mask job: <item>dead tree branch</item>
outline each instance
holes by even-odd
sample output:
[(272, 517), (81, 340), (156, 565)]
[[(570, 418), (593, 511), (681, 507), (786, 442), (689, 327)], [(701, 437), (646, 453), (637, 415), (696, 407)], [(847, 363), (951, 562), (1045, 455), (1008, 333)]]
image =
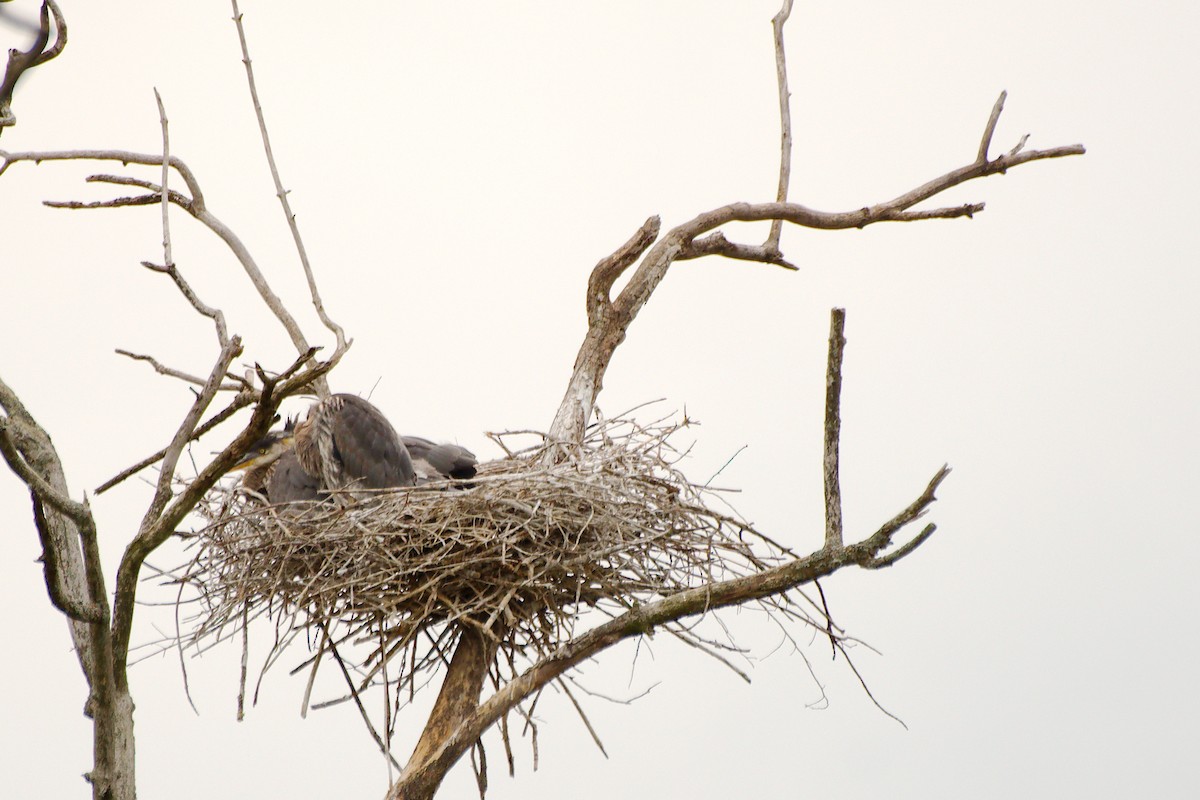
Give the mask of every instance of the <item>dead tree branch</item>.
[[(272, 289), (251, 253), (234, 231), (208, 210), (199, 182), (184, 162), (175, 156), (170, 156), (166, 161), (183, 179), (190, 196), (173, 191), (168, 192), (169, 200), (185, 210), (219, 237), (233, 253), (263, 301), (286, 331), (298, 353), (314, 352), (295, 319)], [(96, 160), (155, 166), (162, 166), (163, 156), (115, 150), (85, 150), (26, 152), (11, 152), (0, 150), (0, 175), (13, 164), (25, 162)], [(150, 193), (140, 198), (125, 198), (121, 205), (147, 205), (160, 202), (164, 187), (145, 181), (114, 181), (111, 176), (94, 176), (88, 180), (131, 183), (146, 189)], [(85, 208), (110, 207), (112, 200), (96, 204), (46, 202), (50, 207)], [(344, 354), (351, 342), (342, 340), (329, 359), (335, 364)]]
[[(1008, 153), (989, 160), (986, 154), (1004, 100), (1002, 94), (986, 124), (977, 159), (892, 199), (851, 211), (825, 212), (794, 203), (733, 203), (701, 214), (657, 239), (660, 221), (652, 216), (626, 244), (596, 265), (590, 278), (587, 298), (589, 327), (576, 359), (574, 369), (549, 434), (564, 444), (581, 440), (613, 352), (625, 337), (629, 326), (676, 260), (711, 254), (748, 258), (758, 253), (752, 249), (728, 244), (724, 239), (699, 238), (730, 222), (779, 221), (819, 230), (862, 228), (875, 223), (970, 217), (984, 209), (983, 202), (930, 209), (913, 209), (916, 205), (960, 184), (1035, 161), (1084, 154), (1084, 146), (1076, 144), (1041, 150), (1023, 150), (1020, 144)], [(641, 259), (631, 279), (614, 300), (610, 290), (619, 276)], [(778, 257), (764, 245), (761, 252), (766, 263), (780, 263)]]
[(447, 771), (491, 725), (566, 671), (624, 639), (647, 634), (664, 625), (726, 607), (778, 595), (852, 565), (874, 569), (911, 552), (929, 536), (924, 532), (892, 555), (880, 556), (901, 528), (924, 514), (935, 499), (934, 492), (950, 471), (945, 466), (935, 474), (924, 492), (910, 505), (871, 536), (855, 545), (826, 546), (811, 554), (756, 574), (698, 587), (638, 607), (567, 642), (504, 686), (457, 724), (452, 733), (441, 741), (432, 752), (417, 751), (388, 795), (388, 800), (417, 800), (431, 797)]
[[(784, 41), (784, 27), (792, 11), (793, 0), (784, 0), (782, 7), (772, 20), (779, 107), (781, 123), (781, 146), (780, 169), (776, 202), (787, 202), (791, 171), (792, 133), (790, 98)], [(782, 220), (772, 220), (769, 235), (762, 248), (769, 254), (779, 256)]]
[(94, 766), (89, 776), (95, 797), (133, 797), (132, 699), (118, 685), (112, 665), (112, 636), (109, 624), (109, 608), (94, 519), (87, 504), (71, 500), (61, 461), (49, 437), (9, 386), (0, 380), (0, 454), (30, 490), (38, 534), (43, 547), (44, 578), (53, 604), (67, 616), (68, 628), (90, 692), (86, 708), (94, 726)]
[[(22, 52), (14, 48), (9, 51), (7, 64), (4, 76), (0, 81), (0, 136), (5, 128), (16, 124), (16, 117), (12, 110), (13, 97), (16, 86), (22, 75), (30, 69), (53, 59), (63, 51), (67, 42), (67, 26), (60, 10), (54, 0), (44, 0), (40, 10), (39, 24), (34, 41), (28, 50)], [(55, 36), (52, 44), (50, 40), (51, 24), (52, 17)]]
[[(347, 345), (343, 328), (328, 317), (321, 298), (295, 216), (291, 209), (287, 192), (283, 187), (271, 146), (268, 129), (259, 99), (243, 23), (243, 16), (239, 10), (237, 0), (232, 0), (233, 18), (236, 26), (250, 93), (267, 160), (274, 183), (276, 194), (280, 202), (295, 244), (307, 282), (313, 306), (322, 324), (335, 335), (336, 348), (340, 353)], [(319, 395), (325, 397), (330, 394), (326, 381), (322, 378), (313, 383)]]
[(841, 494), (839, 473), (840, 469), (840, 399), (843, 355), (846, 341), (844, 337), (845, 310), (836, 308), (831, 311), (827, 364), (823, 464), (825, 507), (825, 547), (830, 548), (842, 547), (843, 541)]
[[(874, 570), (894, 563), (920, 546), (932, 534), (932, 525), (894, 551), (888, 552), (898, 531), (922, 516), (936, 499), (935, 492), (950, 471), (942, 466), (916, 500), (868, 537), (855, 544), (844, 545), (837, 469), (840, 393), (844, 347), (844, 310), (832, 309), (829, 342), (825, 423), (825, 463), (827, 498), (826, 532), (822, 547), (807, 556), (793, 558), (775, 567), (762, 567), (753, 573), (682, 590), (645, 604), (632, 604), (631, 610), (557, 647), (477, 706), (484, 670), (473, 654), (483, 645), (485, 635), (463, 626), (477, 637), (459, 645), (434, 713), (413, 756), (388, 795), (388, 800), (424, 800), (431, 798), (447, 772), (491, 725), (575, 666), (624, 639), (649, 634), (662, 626), (673, 631), (679, 621), (726, 607), (779, 596), (852, 565)], [(635, 250), (639, 236), (619, 252)]]

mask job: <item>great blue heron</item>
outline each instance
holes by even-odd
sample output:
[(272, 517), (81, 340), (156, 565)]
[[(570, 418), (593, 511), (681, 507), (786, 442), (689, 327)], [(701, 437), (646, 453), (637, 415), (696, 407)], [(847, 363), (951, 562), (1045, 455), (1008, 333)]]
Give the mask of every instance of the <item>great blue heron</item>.
[(411, 457), (406, 446), (383, 414), (366, 400), (350, 394), (337, 394), (313, 404), (305, 420), (295, 426), (295, 452), (304, 471), (319, 478), (323, 487), (331, 491), (349, 488), (368, 489), (383, 489), (414, 485), (416, 478)]
[(325, 499), (328, 495), (321, 491), (319, 480), (302, 469), (293, 447), (293, 429), (290, 421), (284, 430), (270, 432), (252, 446), (243, 460), (234, 466), (234, 470), (245, 469), (242, 481), (243, 488), (257, 493), (265, 498), (270, 504), (288, 504), (298, 502), (313, 502)]
[(473, 453), (461, 446), (447, 443), (438, 444), (424, 438), (415, 436), (402, 436), (401, 439), (408, 451), (412, 460), (418, 483), (447, 478), (466, 480), (475, 477), (477, 460)]
[(455, 444), (439, 444), (418, 436), (398, 436), (386, 418), (373, 405), (355, 395), (339, 394), (314, 404), (303, 423), (293, 424), (291, 420), (282, 431), (273, 431), (254, 445), (238, 468), (248, 469), (242, 485), (264, 495), (273, 504), (325, 499), (331, 489), (386, 489), (444, 479), (468, 480), (476, 475), (476, 458), (469, 450)]

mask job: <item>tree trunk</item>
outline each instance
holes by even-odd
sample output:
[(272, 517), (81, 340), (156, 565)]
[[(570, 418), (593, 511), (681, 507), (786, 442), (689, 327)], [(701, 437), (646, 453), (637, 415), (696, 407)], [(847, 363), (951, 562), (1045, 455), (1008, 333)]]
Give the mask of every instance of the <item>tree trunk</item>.
[(431, 769), (427, 763), (430, 757), (450, 736), (462, 722), (476, 710), (488, 668), (496, 649), (495, 642), (473, 627), (463, 625), (458, 643), (439, 694), (422, 735), (399, 780), (387, 795), (387, 800), (432, 800), (453, 762)]
[(126, 690), (114, 693), (107, 703), (96, 703), (92, 704), (94, 735), (94, 769), (87, 776), (92, 785), (93, 800), (136, 800), (136, 783), (133, 717), (134, 704), (131, 695)]

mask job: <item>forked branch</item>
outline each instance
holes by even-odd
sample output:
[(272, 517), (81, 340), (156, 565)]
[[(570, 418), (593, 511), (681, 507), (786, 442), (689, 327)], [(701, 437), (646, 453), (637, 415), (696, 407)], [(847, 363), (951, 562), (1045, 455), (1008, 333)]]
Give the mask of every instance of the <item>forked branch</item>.
[[(917, 205), (953, 187), (1035, 161), (1084, 154), (1085, 148), (1077, 144), (1041, 150), (1024, 150), (1024, 139), (1010, 151), (991, 160), (986, 156), (1006, 96), (1002, 93), (988, 118), (976, 160), (889, 200), (849, 211), (827, 212), (788, 202), (734, 203), (705, 212), (667, 232), (661, 239), (652, 240), (659, 228), (658, 217), (650, 218), (626, 244), (594, 267), (587, 294), (589, 328), (577, 356), (574, 370), (549, 434), (560, 442), (580, 442), (613, 353), (627, 333), (627, 329), (675, 261), (709, 255), (718, 255), (791, 267), (769, 243), (760, 247), (731, 244), (716, 229), (731, 222), (778, 221), (820, 230), (861, 228), (881, 222), (902, 222), (969, 217), (984, 210), (983, 202), (916, 210)], [(637, 263), (633, 276), (615, 299), (611, 297), (612, 286), (625, 270)]]
[[(0, 82), (0, 134), (8, 127), (16, 124), (16, 117), (12, 110), (12, 101), (16, 86), (22, 76), (30, 69), (53, 59), (63, 51), (67, 42), (67, 26), (60, 10), (54, 0), (44, 0), (40, 10), (38, 27), (34, 41), (27, 51), (10, 50), (4, 75)], [(53, 18), (54, 39), (51, 43), (51, 18)]]
[[(206, 226), (222, 240), (235, 256), (263, 301), (286, 331), (298, 353), (312, 353), (313, 349), (293, 316), (273, 290), (249, 250), (233, 230), (208, 210), (199, 182), (186, 164), (174, 155), (166, 161), (182, 178), (190, 196), (173, 190), (167, 192), (168, 199)], [(163, 155), (114, 150), (89, 150), (10, 152), (0, 150), (0, 175), (13, 164), (30, 162), (87, 160), (108, 161), (161, 167)], [(48, 206), (78, 209), (111, 207), (115, 205), (148, 205), (161, 202), (164, 187), (153, 182), (134, 179), (116, 179), (112, 176), (93, 176), (90, 180), (137, 185), (146, 190), (146, 194), (136, 198), (124, 198), (121, 202), (105, 201), (94, 204), (47, 202)], [(343, 342), (329, 358), (336, 363), (348, 348), (350, 342)], [(319, 302), (319, 294), (314, 301)]]
[[(323, 325), (335, 334), (337, 352), (345, 351), (347, 344), (343, 328), (332, 320), (326, 313), (299, 229), (295, 216), (291, 209), (287, 192), (283, 187), (271, 145), (269, 133), (259, 99), (241, 13), (236, 0), (231, 0), (232, 7), (252, 102), (264, 147), (265, 154), (275, 187), (276, 195), (280, 202), (307, 281), (313, 306)], [(322, 378), (314, 383), (320, 397), (329, 396), (328, 383)]]
[[(923, 515), (935, 500), (935, 492), (950, 471), (945, 466), (936, 473), (919, 497), (865, 540), (849, 545), (843, 545), (840, 514), (831, 516), (823, 546), (811, 554), (753, 574), (688, 589), (635, 608), (567, 642), (508, 683), (478, 707), (470, 710), (479, 689), (471, 687), (467, 698), (460, 698), (461, 708), (467, 709), (449, 735), (422, 737), (435, 741), (435, 748), (419, 748), (388, 795), (388, 800), (423, 800), (432, 796), (446, 772), (491, 726), (566, 671), (624, 639), (649, 634), (663, 626), (718, 609), (779, 595), (853, 565), (871, 569), (889, 565), (914, 551), (932, 532), (932, 526), (889, 554), (896, 533)], [(838, 393), (841, 383), (844, 311), (833, 309), (827, 367), (831, 389), (826, 394), (826, 433), (836, 438), (841, 426), (830, 426), (828, 420), (837, 418)], [(833, 466), (834, 498), (838, 497), (835, 459)], [(826, 443), (827, 454), (837, 446)], [(826, 461), (827, 481), (830, 467)]]

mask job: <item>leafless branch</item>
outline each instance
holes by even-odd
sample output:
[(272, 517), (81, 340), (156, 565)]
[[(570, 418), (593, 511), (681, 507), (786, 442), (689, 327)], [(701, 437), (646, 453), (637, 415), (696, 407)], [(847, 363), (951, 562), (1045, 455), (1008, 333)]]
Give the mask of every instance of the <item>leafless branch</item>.
[(592, 740), (605, 758), (609, 757), (607, 752), (600, 738), (591, 723), (585, 711), (576, 699), (564, 680), (561, 678), (556, 679), (556, 683), (565, 694), (574, 708), (587, 730)]
[[(285, 329), (298, 353), (311, 353), (312, 349), (295, 319), (272, 289), (249, 250), (234, 231), (208, 210), (199, 182), (184, 162), (175, 156), (170, 156), (168, 162), (182, 177), (191, 196), (191, 200), (171, 190), (169, 199), (186, 210), (225, 242), (237, 259), (263, 301)], [(13, 164), (25, 162), (88, 160), (108, 161), (161, 167), (163, 160), (162, 154), (146, 154), (116, 150), (88, 150), (13, 152), (0, 150), (0, 175)], [(154, 194), (97, 203), (47, 203), (55, 207), (80, 209), (129, 205), (148, 205), (161, 202), (162, 186), (130, 180), (113, 180), (113, 176), (93, 176), (97, 180), (141, 186)], [(340, 339), (338, 345), (328, 361), (336, 365), (351, 343)], [(326, 371), (313, 366), (312, 379), (317, 382)]]
[(657, 238), (660, 228), (660, 220), (656, 215), (647, 219), (631, 238), (610, 255), (600, 261), (594, 268), (590, 276), (587, 293), (589, 321), (598, 320), (611, 304), (610, 292), (614, 283), (626, 269), (634, 263)]
[(23, 423), (4, 415), (0, 420), (0, 449), (10, 467), (18, 476), (37, 496), (56, 510), (80, 524), (91, 519), (90, 511), (86, 505), (73, 500), (54, 487), (27, 462), (17, 443), (18, 437), (28, 440), (35, 436)]
[[(784, 0), (782, 7), (772, 20), (779, 107), (781, 123), (781, 147), (780, 170), (776, 201), (787, 202), (791, 168), (792, 132), (789, 89), (783, 33), (785, 25), (792, 11), (793, 0)], [(780, 251), (780, 241), (782, 229), (782, 221), (777, 219), (772, 221), (768, 238), (762, 247), (766, 252), (778, 255)]]
[[(14, 48), (9, 51), (7, 64), (4, 76), (0, 81), (0, 134), (8, 127), (16, 124), (16, 118), (12, 110), (13, 95), (17, 84), (21, 77), (27, 70), (49, 61), (61, 53), (67, 43), (67, 26), (60, 10), (54, 0), (44, 0), (40, 10), (39, 24), (34, 41), (28, 50), (23, 52)], [(55, 36), (53, 43), (50, 42), (51, 16), (54, 22)]]
[(862, 565), (866, 568), (873, 569), (888, 568), (910, 553), (926, 541), (936, 530), (936, 525), (930, 523), (917, 536), (904, 545), (891, 552), (869, 560)]
[(855, 546), (857, 560), (863, 567), (873, 569), (890, 566), (902, 555), (908, 554), (933, 534), (932, 526), (926, 528), (911, 542), (903, 546), (891, 555), (881, 555), (884, 549), (890, 545), (892, 538), (896, 532), (923, 516), (929, 506), (935, 499), (935, 491), (952, 470), (948, 465), (943, 465), (930, 481), (923, 493), (911, 504), (882, 526), (870, 537), (859, 545)]
[(1002, 91), (994, 105), (986, 124), (977, 155), (977, 163), (986, 163), (994, 133), (1004, 106), (1007, 95), (1007, 91)]
[(825, 509), (825, 546), (829, 548), (842, 547), (843, 541), (841, 494), (839, 481), (840, 417), (840, 398), (842, 375), (842, 365), (845, 343), (844, 333), (845, 309), (833, 308), (831, 314), (827, 364), (823, 462)]
[(780, 266), (787, 270), (796, 271), (797, 267), (786, 260), (777, 248), (773, 249), (770, 244), (760, 245), (751, 245), (729, 242), (721, 231), (717, 231), (704, 237), (693, 240), (682, 248), (677, 260), (687, 260), (712, 255), (719, 255), (730, 259), (750, 261)]
[[(881, 222), (970, 217), (984, 209), (983, 203), (918, 211), (912, 207), (951, 188), (976, 178), (1005, 173), (1008, 169), (1028, 162), (1084, 154), (1083, 145), (1072, 145), (1040, 150), (1011, 152), (991, 160), (980, 159), (931, 180), (913, 190), (875, 205), (844, 212), (824, 212), (793, 203), (734, 203), (708, 211), (676, 227), (657, 240), (658, 218), (651, 218), (633, 238), (594, 268), (588, 288), (589, 329), (578, 352), (574, 369), (549, 434), (558, 442), (581, 441), (614, 350), (625, 338), (629, 325), (665, 276), (670, 266), (682, 257), (697, 257), (697, 239), (728, 223), (778, 220), (814, 229), (833, 230), (860, 228)], [(616, 299), (610, 299), (611, 288), (618, 277), (640, 258), (640, 264)], [(703, 245), (725, 256), (719, 239)], [(990, 117), (987, 128), (995, 128)]]
[[(115, 349), (116, 353), (136, 361), (140, 361), (150, 364), (155, 371), (162, 375), (175, 378), (194, 385), (203, 386), (207, 383), (207, 379), (166, 366), (153, 357), (148, 355), (135, 353), (122, 349)], [(245, 381), (231, 372), (227, 377), (237, 382), (233, 383), (222, 383), (219, 388), (222, 391), (240, 391), (246, 388)], [(142, 265), (158, 270), (162, 269), (156, 265), (146, 263)]]
[(36, 527), (42, 544), (46, 584), (53, 603), (67, 615), (69, 632), (90, 690), (86, 713), (94, 719), (95, 759), (90, 778), (97, 790), (107, 796), (116, 785), (119, 796), (132, 796), (132, 775), (124, 773), (123, 764), (132, 764), (131, 702), (127, 693), (120, 692), (112, 667), (108, 601), (94, 522), (87, 504), (70, 500), (62, 465), (50, 438), (7, 385), (0, 380), (0, 453), (32, 492)]
[(28, 487), (33, 501), (34, 517), (43, 551), (42, 558), (47, 588), (53, 604), (71, 619), (80, 622), (100, 623), (106, 619), (104, 609), (72, 589), (65, 580), (65, 568), (58, 557), (53, 534), (45, 509), (46, 504), (73, 522), (82, 537), (86, 531), (94, 532), (94, 521), (86, 504), (77, 503), (53, 485), (43, 473), (58, 462), (48, 438), (23, 408), (10, 388), (0, 381), (0, 405), (7, 413), (0, 416), (0, 453), (13, 471)]
[[(91, 210), (105, 208), (117, 208), (154, 205), (160, 202), (161, 198), (155, 195), (140, 195), (120, 197), (102, 201), (46, 201), (42, 203), (48, 207), (70, 210)], [(177, 194), (172, 192), (172, 200), (176, 200)]]
[(329, 651), (337, 662), (361, 718), (376, 744), (391, 766), (400, 769), (400, 765), (392, 755), (387, 744), (376, 730), (362, 702), (359, 691), (355, 686), (355, 682), (338, 650), (335, 642), (329, 640), (328, 645)]
[[(162, 133), (163, 151), (161, 170), (161, 203), (164, 255), (163, 270), (174, 270), (170, 233), (169, 216), (170, 203), (169, 180), (170, 170), (169, 166), (170, 152), (168, 126), (168, 121), (160, 92), (155, 88), (154, 93), (158, 109)], [(223, 324), (218, 326), (218, 331), (223, 333)], [(225, 338), (222, 337), (221, 345), (225, 345)]]
[[(228, 344), (229, 340), (225, 319), (222, 310), (210, 306), (201, 301), (198, 296), (183, 276), (175, 263), (169, 262), (165, 265), (157, 265), (150, 262), (141, 262), (143, 266), (152, 271), (164, 274), (170, 277), (180, 291), (197, 312), (213, 321), (219, 344), (222, 348)], [(164, 208), (166, 208), (166, 197), (164, 193)]]
[[(197, 427), (190, 441), (196, 441), (209, 431), (230, 418), (237, 412), (257, 401), (257, 392), (252, 393), (243, 391), (226, 408), (219, 412), (203, 424)], [(99, 486), (94, 490), (97, 495), (102, 494), (142, 470), (160, 461), (166, 453), (166, 447), (122, 471)]]
[(919, 498), (867, 539), (854, 545), (821, 549), (809, 555), (758, 573), (686, 590), (660, 600), (641, 605), (569, 641), (505, 685), (462, 720), (436, 748), (419, 758), (415, 753), (387, 800), (428, 797), (443, 775), (490, 726), (517, 705), (573, 667), (622, 640), (646, 634), (662, 626), (695, 615), (775, 595), (830, 574), (848, 565), (871, 566), (899, 528), (923, 513), (935, 499), (933, 493), (949, 470), (943, 467)]
[[(347, 344), (342, 327), (330, 319), (326, 313), (297, 223), (281, 181), (273, 153), (263, 111), (259, 100), (245, 33), (242, 14), (239, 10), (237, 0), (231, 0), (233, 12), (253, 106), (260, 131), (266, 156), (277, 194), (289, 226), (307, 281), (313, 305), (322, 323), (336, 336), (336, 348), (339, 352), (345, 349)], [(322, 379), (315, 383), (320, 396), (327, 396), (329, 392), (326, 382)]]

